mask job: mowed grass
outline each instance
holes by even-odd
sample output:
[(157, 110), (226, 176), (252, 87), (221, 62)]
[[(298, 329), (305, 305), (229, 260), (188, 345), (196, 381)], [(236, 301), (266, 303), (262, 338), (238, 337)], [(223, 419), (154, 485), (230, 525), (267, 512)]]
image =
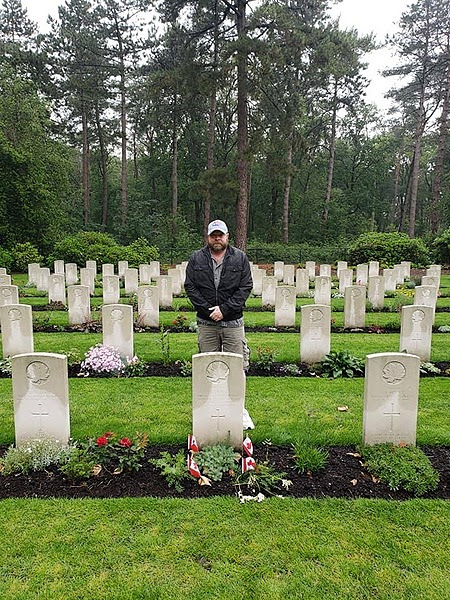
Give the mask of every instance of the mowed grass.
[[(298, 439), (306, 439), (320, 445), (338, 445), (357, 444), (361, 442), (364, 386), (364, 379), (346, 380), (333, 380), (313, 378), (279, 378), (247, 377), (246, 405), (256, 425), (251, 438), (257, 443), (269, 438), (276, 444), (288, 444)], [(113, 431), (124, 437), (139, 431), (148, 433), (151, 443), (185, 443), (186, 437), (192, 428), (191, 378), (166, 378), (153, 377), (125, 379), (69, 379), (71, 426), (71, 434), (76, 440), (89, 436), (96, 437), (106, 431)], [(420, 382), (417, 439), (419, 445), (448, 445), (450, 438), (450, 403), (449, 380), (444, 378), (424, 378)], [(12, 390), (11, 380), (0, 380), (0, 444), (8, 444), (14, 441)], [(338, 412), (337, 406), (348, 406), (348, 412)]]
[(376, 600), (443, 600), (450, 597), (449, 543), (450, 503), (418, 500), (403, 502), (356, 500), (269, 499), (260, 504), (240, 504), (233, 498), (191, 500), (146, 498), (110, 500), (10, 500), (2, 502), (0, 537), (3, 547), (0, 568), (0, 597), (4, 600), (94, 600), (108, 598), (116, 600), (241, 599)]

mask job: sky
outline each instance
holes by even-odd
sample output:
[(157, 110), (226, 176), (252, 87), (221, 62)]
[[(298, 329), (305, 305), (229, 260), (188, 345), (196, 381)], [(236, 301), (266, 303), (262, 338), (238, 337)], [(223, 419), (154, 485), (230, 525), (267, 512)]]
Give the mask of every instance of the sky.
[[(355, 28), (362, 34), (374, 33), (379, 44), (383, 43), (387, 35), (396, 32), (396, 27), (401, 15), (413, 0), (343, 0), (331, 9), (333, 18), (338, 18), (342, 29)], [(382, 48), (367, 55), (366, 60), (369, 64), (365, 75), (371, 81), (367, 91), (367, 100), (375, 104), (384, 112), (389, 106), (389, 102), (383, 96), (394, 83), (393, 78), (383, 78), (379, 72), (393, 63), (393, 58), (389, 49)], [(22, 5), (28, 10), (29, 18), (38, 23), (41, 31), (45, 30), (48, 15), (56, 16), (58, 5), (65, 3), (61, 0), (22, 0)]]

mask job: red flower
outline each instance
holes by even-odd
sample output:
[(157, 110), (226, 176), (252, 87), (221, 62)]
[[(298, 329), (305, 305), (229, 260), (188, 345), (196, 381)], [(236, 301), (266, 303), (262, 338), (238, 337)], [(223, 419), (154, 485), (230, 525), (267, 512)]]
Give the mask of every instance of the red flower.
[(120, 446), (127, 448), (131, 447), (132, 445), (132, 443), (130, 439), (126, 437), (123, 437), (119, 442)]
[(114, 434), (111, 432), (105, 432), (104, 435), (104, 437), (108, 439), (112, 437), (113, 437)]
[(108, 441), (107, 437), (103, 436), (101, 436), (97, 438), (96, 442), (99, 447), (107, 445)]

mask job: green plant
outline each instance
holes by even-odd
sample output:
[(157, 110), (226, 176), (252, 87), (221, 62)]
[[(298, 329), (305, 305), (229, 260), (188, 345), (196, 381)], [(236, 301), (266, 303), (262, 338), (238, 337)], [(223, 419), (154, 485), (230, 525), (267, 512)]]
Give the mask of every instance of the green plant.
[(9, 376), (12, 374), (11, 357), (7, 357), (5, 358), (0, 360), (0, 372), (5, 376)]
[(138, 268), (140, 264), (145, 264), (159, 259), (159, 251), (157, 247), (150, 245), (147, 239), (143, 237), (139, 237), (129, 245), (124, 247), (121, 252), (122, 260), (127, 260), (130, 267)]
[(364, 446), (360, 451), (368, 471), (385, 483), (393, 490), (403, 489), (412, 493), (416, 496), (421, 496), (428, 492), (436, 489), (439, 481), (439, 475), (433, 467), (424, 452), (415, 446), (396, 446), (388, 444), (377, 444), (372, 446)]
[(171, 360), (170, 344), (169, 329), (165, 330), (163, 325), (161, 325), (160, 330), (160, 335), (159, 342), (161, 349), (163, 364), (166, 365), (170, 364)]
[(145, 375), (147, 367), (145, 362), (141, 361), (137, 356), (132, 357), (134, 358), (128, 360), (127, 364), (125, 366), (123, 373), (125, 377), (141, 377)]
[(160, 453), (160, 458), (156, 459), (151, 459), (150, 462), (156, 466), (160, 470), (161, 474), (167, 481), (169, 487), (174, 487), (179, 492), (183, 491), (182, 481), (190, 477), (189, 473), (186, 467), (186, 458), (182, 449), (177, 454), (173, 455), (166, 451)]
[(412, 305), (414, 301), (412, 296), (414, 295), (406, 294), (402, 292), (395, 296), (392, 303), (389, 307), (389, 312), (401, 312), (404, 306)]
[(268, 347), (258, 347), (256, 353), (256, 357), (254, 363), (257, 368), (270, 373), (273, 369), (275, 361), (275, 352), (272, 348)]
[(441, 369), (434, 365), (433, 363), (429, 362), (422, 362), (420, 365), (420, 373), (425, 374), (439, 374), (441, 373)]
[(182, 314), (178, 314), (174, 320), (172, 322), (170, 329), (173, 331), (179, 332), (183, 331), (186, 327), (188, 322), (188, 320), (186, 316)]
[(423, 241), (418, 238), (410, 238), (407, 234), (399, 233), (370, 232), (360, 235), (349, 249), (348, 254), (348, 259), (351, 264), (355, 264), (367, 262), (371, 260), (378, 260), (382, 267), (392, 266), (404, 260), (409, 260), (417, 266), (423, 266), (429, 263), (429, 252)]
[(58, 354), (65, 354), (67, 358), (68, 367), (69, 366), (73, 366), (73, 365), (81, 363), (82, 359), (82, 355), (79, 349), (77, 348), (71, 348), (68, 350), (59, 350)]
[(196, 455), (195, 460), (198, 466), (208, 478), (214, 481), (221, 481), (222, 477), (225, 472), (234, 471), (236, 461), (240, 458), (239, 454), (235, 452), (233, 448), (223, 444), (218, 444), (213, 446), (206, 446)]
[(60, 462), (63, 453), (63, 449), (60, 442), (52, 438), (43, 438), (30, 441), (18, 447), (11, 446), (6, 452), (0, 462), (0, 471), (5, 475), (16, 473), (26, 473), (33, 471), (40, 470)]
[(144, 456), (146, 448), (148, 444), (148, 435), (137, 433), (134, 438), (124, 437), (120, 438), (111, 432), (107, 432), (96, 438), (88, 438), (86, 442), (78, 442), (78, 447), (92, 457), (95, 464), (99, 464), (108, 471), (118, 474), (124, 471), (138, 471), (142, 466), (141, 462)]
[(87, 449), (75, 447), (71, 447), (63, 453), (62, 459), (62, 463), (58, 469), (71, 480), (75, 481), (90, 478), (93, 474), (93, 470), (96, 465), (95, 457), (90, 454)]
[(8, 270), (12, 269), (11, 268), (12, 262), (12, 257), (10, 251), (0, 247), (0, 266), (5, 268)]
[(444, 264), (450, 264), (450, 227), (445, 230), (434, 240), (433, 244), (434, 258), (438, 261)]
[(325, 449), (317, 447), (309, 443), (302, 441), (298, 441), (292, 445), (294, 455), (294, 459), (296, 468), (301, 474), (309, 472), (312, 473), (324, 468), (325, 465), (328, 458), (328, 453)]
[(244, 485), (252, 489), (253, 492), (259, 492), (261, 491), (270, 494), (276, 491), (281, 491), (282, 487), (288, 488), (289, 486), (286, 473), (282, 472), (277, 472), (275, 468), (267, 460), (262, 462), (257, 463), (254, 470), (248, 470), (243, 473), (237, 474), (234, 481), (234, 484), (239, 487)]
[(363, 374), (364, 366), (364, 361), (361, 359), (352, 355), (347, 351), (331, 351), (320, 364), (321, 364), (321, 370), (322, 376), (335, 378), (342, 377), (347, 377), (351, 378), (359, 374)]
[(188, 377), (192, 376), (192, 362), (188, 360), (183, 359), (175, 362), (180, 366), (180, 371), (183, 377)]
[(443, 325), (438, 327), (438, 332), (443, 333), (450, 333), (450, 325)]
[(28, 273), (28, 263), (40, 263), (43, 259), (38, 250), (32, 243), (28, 242), (15, 244), (11, 250), (12, 262), (12, 268), (15, 272), (22, 273)]
[(282, 365), (280, 368), (280, 372), (285, 374), (286, 375), (291, 376), (295, 376), (300, 375), (302, 371), (301, 370), (298, 366), (297, 364), (291, 363), (287, 363), (289, 364)]

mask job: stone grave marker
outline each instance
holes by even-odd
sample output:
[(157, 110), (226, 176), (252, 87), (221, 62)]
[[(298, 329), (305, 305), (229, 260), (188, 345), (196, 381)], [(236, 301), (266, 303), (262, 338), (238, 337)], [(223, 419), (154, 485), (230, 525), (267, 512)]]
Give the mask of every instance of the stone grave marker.
[(65, 355), (46, 353), (25, 353), (17, 355), (12, 358), (12, 383), (14, 407), (15, 440), (16, 446), (21, 446), (33, 439), (53, 438), (64, 446), (68, 444), (70, 436), (70, 420), (69, 405), (67, 359)]
[(15, 304), (19, 304), (18, 286), (14, 285), (0, 285), (0, 306)]
[(143, 327), (159, 327), (159, 288), (156, 286), (151, 286), (139, 286), (138, 291), (138, 323)]
[(368, 291), (368, 299), (374, 308), (384, 308), (384, 276), (369, 276)]
[(254, 295), (261, 296), (262, 294), (262, 281), (266, 274), (266, 269), (260, 269), (257, 267), (253, 267), (252, 271), (253, 289), (252, 291)]
[(323, 277), (327, 277), (331, 278), (331, 265), (329, 264), (321, 264), (319, 268), (319, 276)]
[(434, 324), (435, 311), (437, 299), (437, 295), (438, 289), (434, 286), (425, 286), (415, 286), (414, 304), (416, 305), (431, 306), (433, 310), (433, 322)]
[(70, 325), (76, 325), (85, 323), (91, 321), (90, 298), (89, 286), (79, 285), (74, 285), (72, 286), (68, 286), (67, 290), (68, 298), (68, 317)]
[(331, 305), (331, 278), (326, 276), (318, 276), (315, 280), (314, 300), (314, 304)]
[(347, 269), (348, 268), (348, 264), (347, 261), (338, 261), (337, 264), (337, 277), (340, 278), (340, 274), (343, 269)]
[(379, 276), (379, 262), (377, 261), (369, 261), (368, 270), (368, 277), (372, 277)]
[(94, 270), (95, 276), (97, 275), (97, 261), (95, 260), (87, 260), (86, 263), (86, 268), (90, 268)]
[(433, 311), (431, 306), (410, 305), (402, 307), (400, 338), (400, 346), (399, 351), (414, 354), (420, 357), (421, 361), (429, 362), (431, 355), (432, 325), (433, 321)]
[(309, 364), (322, 361), (330, 351), (331, 329), (331, 307), (326, 305), (305, 305), (301, 307), (300, 349), (300, 361)]
[(167, 272), (167, 275), (172, 278), (172, 291), (173, 295), (180, 295), (181, 293), (181, 282), (180, 271), (176, 268), (169, 268)]
[(404, 269), (403, 265), (399, 264), (395, 264), (393, 269), (395, 274), (397, 284), (402, 285), (404, 282)]
[(415, 355), (394, 352), (368, 355), (366, 359), (363, 423), (363, 444), (391, 443), (395, 445), (416, 445), (416, 435), (419, 383), (420, 358)]
[(69, 286), (76, 285), (78, 282), (78, 267), (76, 263), (66, 263), (65, 268), (66, 281), (66, 285)]
[(150, 264), (140, 264), (139, 267), (139, 281), (140, 285), (149, 285), (151, 282), (151, 269)]
[(368, 282), (368, 264), (362, 263), (364, 264), (358, 264), (356, 270), (356, 282), (358, 285), (362, 285), (366, 286)]
[(51, 274), (48, 279), (48, 302), (60, 302), (66, 306), (66, 299), (65, 276), (62, 274)]
[(4, 305), (0, 307), (0, 322), (2, 334), (3, 357), (12, 356), (18, 354), (34, 352), (33, 336), (32, 309), (30, 305), (16, 303), (11, 305)]
[(237, 449), (242, 449), (243, 431), (243, 414), (245, 399), (245, 378), (243, 368), (243, 360), (242, 355), (224, 352), (196, 354), (192, 356), (193, 420), (193, 433), (200, 447), (225, 443)]
[(363, 285), (353, 285), (345, 288), (344, 311), (344, 328), (365, 328), (366, 293), (366, 287)]
[(295, 265), (284, 265), (283, 274), (283, 283), (287, 285), (292, 286), (294, 285), (295, 277)]
[(128, 295), (137, 294), (139, 282), (138, 281), (138, 269), (134, 268), (126, 268), (124, 272), (124, 278), (125, 294)]
[(410, 279), (411, 263), (411, 261), (401, 261), (401, 263), (399, 263), (403, 266), (403, 270), (404, 278)]
[(103, 275), (103, 304), (118, 304), (120, 299), (120, 290), (119, 275)]
[(179, 272), (179, 274), (181, 286), (183, 288), (185, 283), (186, 275), (186, 270), (187, 264), (186, 266), (182, 263), (178, 265), (176, 265), (176, 268)]
[(118, 274), (121, 279), (125, 278), (124, 277), (125, 271), (128, 267), (128, 261), (118, 261)]
[(54, 273), (57, 274), (61, 275), (65, 275), (65, 267), (64, 260), (55, 260), (54, 263)]
[(80, 281), (81, 285), (87, 286), (89, 289), (91, 295), (94, 295), (95, 287), (95, 277), (96, 275), (94, 269), (90, 267), (80, 268)]
[(4, 267), (0, 267), (0, 275), (6, 275), (7, 273), (7, 269)]
[(160, 262), (158, 261), (151, 261), (150, 264), (151, 279), (156, 281), (156, 278), (160, 276)]
[(161, 275), (156, 278), (156, 282), (159, 289), (159, 301), (160, 307), (171, 307), (173, 299), (172, 286), (172, 278), (168, 276)]
[(7, 274), (1, 274), (0, 277), (0, 286), (11, 286), (12, 284), (11, 280), (11, 276)]
[(385, 290), (387, 293), (387, 291), (391, 292), (396, 290), (397, 281), (397, 277), (396, 273), (394, 269), (384, 269), (383, 272), (385, 286)]
[(309, 292), (309, 275), (307, 269), (302, 269), (300, 268), (296, 270), (296, 296), (308, 296)]
[(102, 278), (106, 277), (107, 276), (114, 276), (114, 264), (110, 263), (106, 263), (102, 264)]
[(276, 289), (275, 318), (275, 326), (295, 326), (296, 306), (296, 294), (294, 286), (278, 286)]
[(339, 292), (340, 294), (344, 294), (346, 288), (352, 285), (353, 285), (353, 269), (349, 269), (345, 268), (341, 270), (339, 276)]
[(437, 287), (439, 290), (440, 285), (441, 271), (440, 265), (435, 265), (425, 270), (427, 271), (426, 272), (426, 276), (436, 277), (437, 279)]
[(305, 267), (307, 270), (311, 281), (314, 281), (316, 276), (316, 266), (315, 261), (306, 261), (305, 263)]
[(437, 288), (439, 288), (439, 279), (437, 276), (433, 276), (425, 275), (427, 276), (422, 276), (421, 285), (424, 286), (433, 286)]
[(132, 306), (123, 304), (102, 305), (103, 344), (117, 348), (123, 357), (133, 358), (134, 354), (133, 335), (133, 311)]
[(44, 291), (48, 292), (48, 279), (50, 275), (50, 269), (45, 267), (41, 267), (39, 270), (38, 277), (37, 291)]
[(276, 297), (277, 279), (275, 276), (262, 276), (262, 306), (275, 306)]
[(282, 261), (275, 261), (274, 264), (274, 270), (273, 274), (277, 279), (277, 281), (281, 281), (283, 280), (284, 270), (284, 262)]
[(32, 263), (28, 264), (28, 284), (31, 285), (37, 286), (38, 278), (38, 272), (40, 268), (40, 267), (39, 263)]

